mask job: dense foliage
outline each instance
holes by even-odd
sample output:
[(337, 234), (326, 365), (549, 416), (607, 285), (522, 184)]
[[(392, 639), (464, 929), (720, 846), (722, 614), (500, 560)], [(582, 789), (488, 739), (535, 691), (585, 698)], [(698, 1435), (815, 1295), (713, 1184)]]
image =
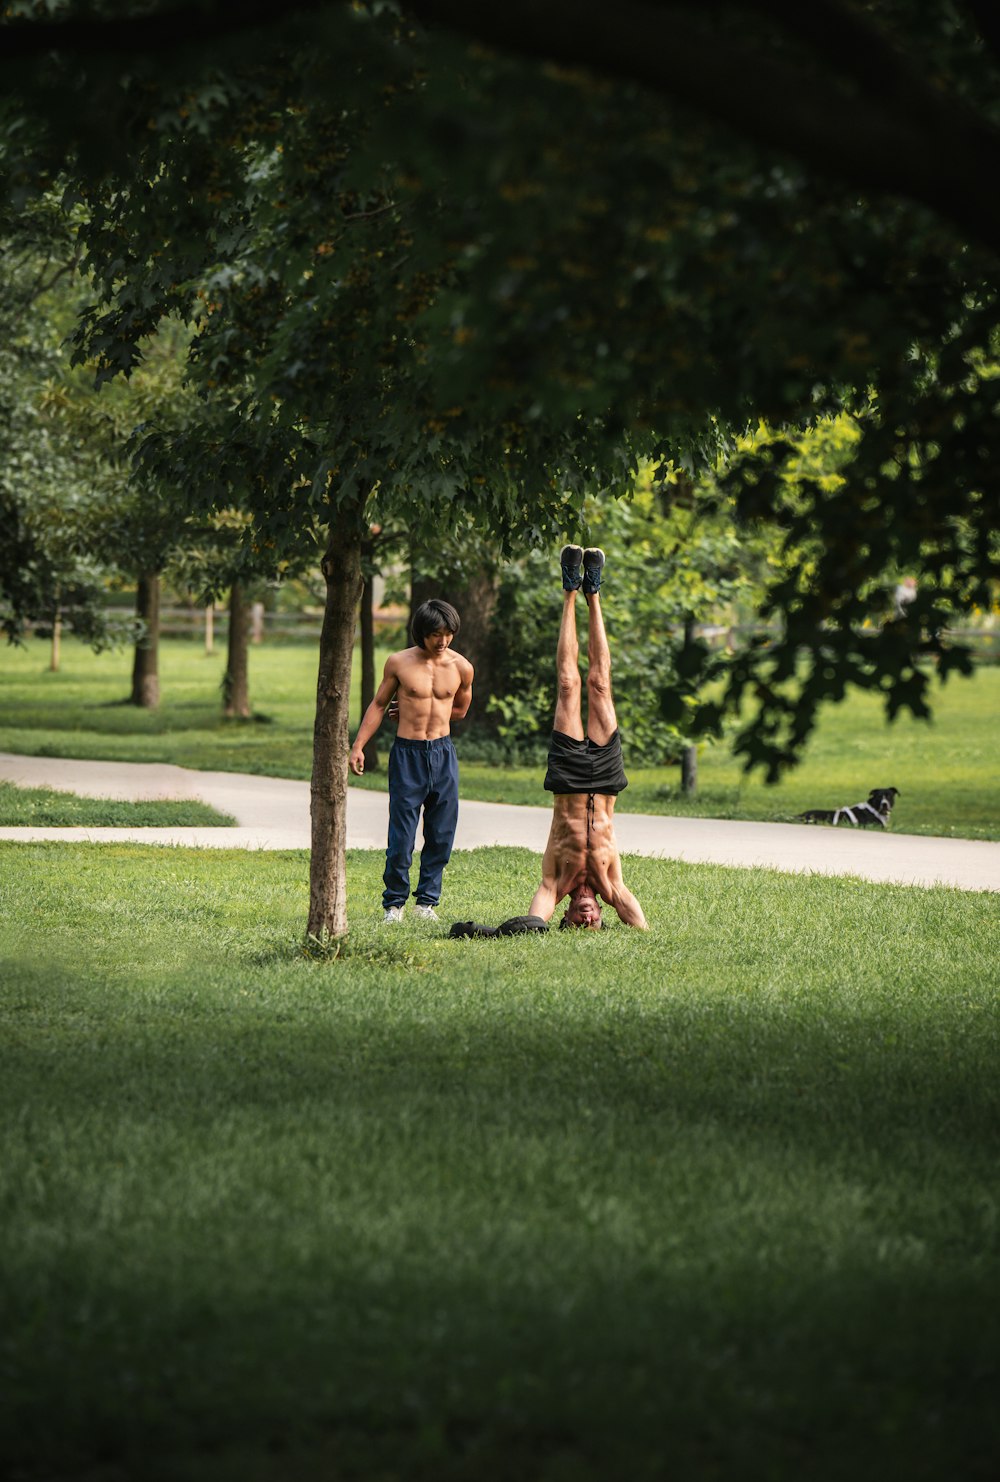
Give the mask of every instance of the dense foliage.
[[(627, 489), (637, 453), (714, 461), (722, 437), (765, 416), (776, 429), (847, 407), (862, 431), (849, 476), (834, 496), (805, 477), (788, 503), (781, 469), (796, 435), (738, 461), (726, 491), (744, 520), (777, 513), (793, 546), (817, 557), (772, 585), (766, 598), (786, 637), (732, 669), (726, 707), (761, 700), (745, 754), (775, 771), (795, 758), (823, 695), (860, 681), (885, 689), (890, 707), (926, 708), (924, 656), (962, 666), (942, 638), (949, 613), (990, 604), (998, 568), (991, 495), (998, 431), (989, 367), (996, 352), (994, 209), (977, 185), (995, 143), (996, 33), (984, 9), (898, 2), (866, 13), (830, 0), (821, 18), (775, 2), (731, 6), (740, 23), (713, 35), (713, 73), (654, 66), (656, 45), (695, 59), (709, 34), (696, 12), (628, 2), (628, 19), (595, 4), (568, 23), (558, 2), (499, 12), (415, 2), (426, 32), (390, 8), (295, 4), (269, 29), (254, 5), (236, 22), (219, 8), (67, 4), (42, 26), (29, 6), (12, 5), (6, 25), (35, 88), (20, 129), (40, 168), (70, 150), (88, 207), (87, 251), (108, 305), (85, 340), (111, 373), (132, 366), (143, 337), (167, 311), (196, 321), (195, 377), (228, 408), (221, 427), (158, 445), (171, 473), (199, 486), (201, 500), (249, 495), (268, 541), (288, 545), (330, 505), (370, 491), (410, 521), (449, 526), (478, 511), (496, 530), (573, 528), (586, 489)], [(920, 603), (908, 623), (870, 635), (897, 570), (921, 572)], [(105, 102), (124, 127), (104, 143), (68, 115), (67, 98)], [(803, 692), (785, 687), (803, 648), (814, 656)]]
[(60, 344), (65, 328), (46, 311), (46, 300), (71, 270), (73, 251), (68, 231), (50, 202), (42, 200), (16, 219), (0, 219), (0, 246), (5, 264), (0, 284), (0, 522), (0, 624), (10, 640), (19, 637), (27, 620), (44, 629), (57, 622), (97, 644), (108, 636), (102, 609), (102, 564), (90, 548), (86, 532), (94, 507), (115, 476), (106, 459), (93, 449), (82, 451), (62, 420), (59, 378), (61, 365)]

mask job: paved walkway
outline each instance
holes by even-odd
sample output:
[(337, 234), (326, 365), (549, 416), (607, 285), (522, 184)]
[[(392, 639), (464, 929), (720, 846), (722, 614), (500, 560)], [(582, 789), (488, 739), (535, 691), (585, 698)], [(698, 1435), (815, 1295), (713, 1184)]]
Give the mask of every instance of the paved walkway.
[[(919, 885), (947, 884), (965, 890), (1000, 891), (1000, 843), (787, 824), (623, 814), (616, 815), (615, 826), (621, 852), (676, 860), (859, 877), (875, 881)], [(199, 772), (170, 765), (38, 758), (0, 753), (0, 779), (25, 786), (45, 785), (86, 796), (125, 799), (199, 799), (236, 818), (236, 828), (0, 828), (0, 839), (149, 843), (231, 848), (306, 849), (310, 843), (308, 783), (223, 772)], [(548, 835), (550, 806), (526, 807), (463, 800), (455, 847), (465, 849), (488, 845), (518, 845), (541, 853)], [(352, 787), (348, 792), (348, 845), (353, 848), (385, 848), (388, 815), (386, 794)]]

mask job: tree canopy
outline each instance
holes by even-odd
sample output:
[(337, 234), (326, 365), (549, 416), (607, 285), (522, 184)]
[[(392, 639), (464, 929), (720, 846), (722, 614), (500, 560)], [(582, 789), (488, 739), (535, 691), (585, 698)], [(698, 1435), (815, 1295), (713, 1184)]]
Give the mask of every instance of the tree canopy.
[[(777, 522), (787, 554), (763, 597), (782, 637), (730, 664), (722, 704), (703, 708), (705, 728), (752, 700), (742, 752), (774, 775), (800, 751), (822, 699), (855, 682), (884, 689), (889, 707), (925, 712), (929, 654), (943, 675), (969, 661), (946, 637), (952, 614), (989, 603), (1000, 568), (995, 516), (998, 207), (984, 188), (998, 157), (1000, 26), (985, 2), (732, 0), (726, 4), (536, 1), (491, 8), (418, 0), (404, 6), (292, 0), (279, 11), (256, 3), (52, 3), (45, 10), (13, 0), (0, 27), (6, 47), (2, 173), (14, 205), (65, 171), (97, 297), (79, 340), (107, 377), (130, 372), (164, 314), (193, 325), (190, 372), (207, 414), (184, 433), (151, 429), (139, 452), (208, 506), (245, 499), (264, 547), (280, 554), (318, 521), (331, 521), (327, 559), (359, 579), (356, 546), (372, 515), (391, 509), (419, 525), (486, 521), (501, 542), (579, 528), (584, 494), (630, 488), (639, 457), (692, 470), (731, 457), (718, 497), (739, 523)], [(834, 480), (801, 457), (801, 428), (847, 413), (859, 433)], [(886, 593), (903, 571), (921, 574), (919, 601), (888, 623)], [(693, 644), (682, 662), (693, 687), (709, 658)], [(761, 416), (774, 432), (746, 443)]]

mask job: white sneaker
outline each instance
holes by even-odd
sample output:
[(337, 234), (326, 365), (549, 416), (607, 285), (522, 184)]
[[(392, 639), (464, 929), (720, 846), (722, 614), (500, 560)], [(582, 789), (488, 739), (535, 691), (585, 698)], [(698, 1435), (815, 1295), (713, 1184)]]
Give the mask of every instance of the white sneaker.
[(397, 924), (402, 922), (404, 913), (404, 906), (393, 906), (384, 909), (383, 924)]
[(415, 903), (413, 907), (413, 914), (417, 919), (438, 922), (440, 919), (435, 910), (433, 905), (427, 904)]

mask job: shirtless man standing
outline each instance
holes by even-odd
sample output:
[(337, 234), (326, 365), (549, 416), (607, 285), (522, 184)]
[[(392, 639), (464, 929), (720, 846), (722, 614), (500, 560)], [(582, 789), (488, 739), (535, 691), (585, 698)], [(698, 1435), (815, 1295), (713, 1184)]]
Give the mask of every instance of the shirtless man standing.
[[(531, 915), (548, 922), (559, 902), (568, 895), (569, 902), (560, 926), (601, 927), (600, 896), (625, 924), (648, 929), (642, 909), (624, 884), (612, 820), (616, 795), (627, 786), (611, 686), (611, 659), (601, 611), (600, 589), (605, 558), (602, 550), (569, 545), (561, 552), (564, 604), (557, 648), (557, 699), (544, 788), (554, 793), (552, 823), (542, 863), (542, 880), (530, 907)], [(582, 692), (576, 622), (576, 592), (582, 588), (589, 610), (588, 716), (585, 735), (581, 707)]]
[(384, 924), (400, 923), (410, 891), (409, 874), (418, 820), (423, 809), (423, 845), (413, 914), (421, 919), (438, 921), (434, 908), (440, 899), (443, 869), (450, 857), (458, 819), (458, 763), (450, 732), (451, 721), (465, 717), (472, 699), (473, 665), (450, 647), (460, 628), (460, 618), (453, 605), (433, 598), (418, 608), (410, 625), (414, 645), (389, 656), (380, 685), (363, 718), (350, 753), (349, 766), (357, 776), (364, 772), (364, 747), (378, 729), (394, 696), (398, 702), (398, 730), (388, 758), (389, 823), (383, 898)]

